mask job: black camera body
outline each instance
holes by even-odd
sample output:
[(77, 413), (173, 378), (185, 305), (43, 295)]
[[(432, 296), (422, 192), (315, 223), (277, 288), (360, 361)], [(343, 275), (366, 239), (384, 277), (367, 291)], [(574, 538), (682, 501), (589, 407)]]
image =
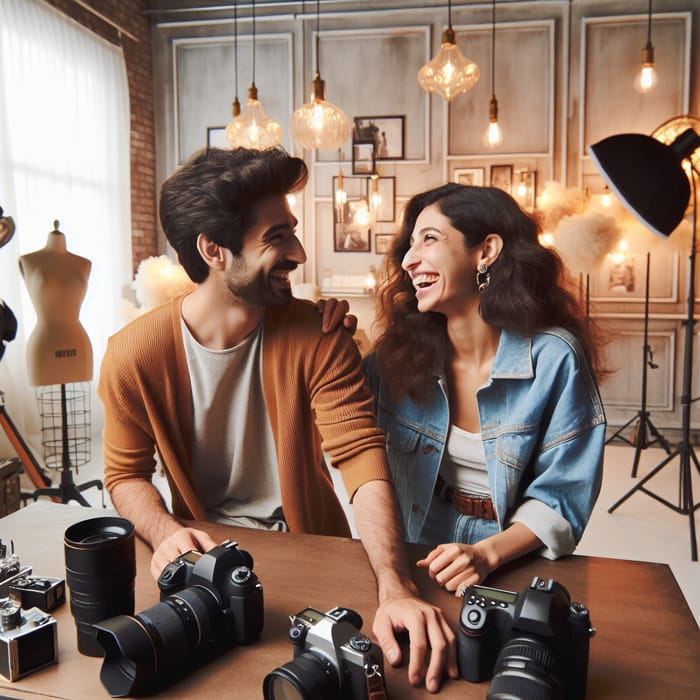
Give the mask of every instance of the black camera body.
[(14, 681), (56, 661), (58, 656), (57, 637), (57, 624), (55, 618), (36, 608), (23, 610), (17, 601), (10, 598), (0, 599), (0, 674), (10, 681)]
[(50, 612), (65, 602), (65, 580), (60, 578), (31, 576), (20, 576), (12, 581), (9, 587), (9, 593), (19, 599), (23, 608), (37, 607), (45, 612)]
[(100, 678), (112, 697), (125, 697), (161, 682), (169, 681), (204, 659), (233, 646), (249, 644), (258, 639), (262, 631), (264, 618), (262, 585), (252, 569), (254, 561), (248, 552), (238, 549), (235, 542), (226, 541), (204, 554), (188, 552), (166, 566), (158, 580), (161, 602), (135, 615), (121, 615), (96, 624), (98, 642), (105, 652)]
[(324, 613), (312, 608), (307, 608), (290, 617), (289, 641), (294, 645), (293, 660), (269, 673), (264, 680), (263, 689), (265, 700), (280, 700), (291, 697), (313, 697), (336, 698), (340, 700), (364, 700), (370, 697), (370, 689), (379, 685), (384, 686), (383, 658), (381, 650), (367, 635), (361, 632), (362, 622), (360, 615), (351, 609), (336, 607)]
[(568, 591), (558, 582), (535, 577), (529, 586), (519, 593), (476, 585), (472, 585), (465, 591), (459, 620), (458, 657), (461, 677), (474, 683), (493, 678), (487, 697), (527, 698), (533, 686), (540, 687), (540, 697), (576, 699), (585, 698), (590, 638), (596, 633), (591, 626), (588, 608), (579, 603), (572, 603)]

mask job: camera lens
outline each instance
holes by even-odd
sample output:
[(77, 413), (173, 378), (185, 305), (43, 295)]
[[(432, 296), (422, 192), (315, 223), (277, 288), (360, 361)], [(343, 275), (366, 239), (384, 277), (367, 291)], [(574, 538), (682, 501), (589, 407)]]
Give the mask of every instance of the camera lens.
[(336, 697), (339, 691), (340, 683), (337, 673), (333, 665), (325, 658), (306, 652), (269, 673), (264, 679), (263, 688), (265, 700), (327, 700), (327, 698)]
[(487, 700), (563, 700), (564, 692), (561, 683), (555, 674), (556, 660), (552, 650), (542, 641), (531, 637), (519, 636), (511, 639), (502, 647), (494, 668), (494, 672), (487, 696)]
[(133, 616), (123, 615), (96, 624), (98, 643), (104, 651), (104, 660), (100, 675), (102, 683), (113, 697), (124, 697), (139, 691), (144, 687), (156, 682), (185, 662), (189, 663), (195, 660), (193, 653), (224, 635), (215, 626), (222, 623), (221, 606), (210, 590), (200, 586), (192, 586), (170, 596), (163, 601)]
[(99, 517), (82, 521), (71, 526), (65, 531), (64, 544), (66, 571), (66, 582), (70, 589), (70, 608), (76, 621), (78, 650), (83, 654), (91, 656), (101, 656), (104, 650), (97, 644), (94, 623), (120, 614), (134, 614), (135, 549), (133, 524), (128, 520), (117, 517)]

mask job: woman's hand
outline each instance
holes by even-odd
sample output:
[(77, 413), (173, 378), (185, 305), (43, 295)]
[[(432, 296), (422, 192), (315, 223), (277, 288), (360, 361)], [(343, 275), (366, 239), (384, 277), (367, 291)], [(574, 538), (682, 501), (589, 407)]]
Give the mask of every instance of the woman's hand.
[(484, 545), (485, 540), (475, 545), (452, 543), (441, 544), (436, 547), (423, 559), (417, 561), (417, 566), (427, 568), (430, 577), (447, 590), (461, 596), (466, 588), (470, 585), (479, 583), (492, 571), (496, 568), (490, 561), (488, 549), (488, 545)]
[(333, 331), (342, 324), (350, 333), (354, 335), (357, 328), (358, 318), (349, 312), (349, 303), (345, 300), (338, 300), (334, 298), (320, 299), (316, 304), (319, 311), (323, 315), (322, 326), (322, 333), (328, 333)]

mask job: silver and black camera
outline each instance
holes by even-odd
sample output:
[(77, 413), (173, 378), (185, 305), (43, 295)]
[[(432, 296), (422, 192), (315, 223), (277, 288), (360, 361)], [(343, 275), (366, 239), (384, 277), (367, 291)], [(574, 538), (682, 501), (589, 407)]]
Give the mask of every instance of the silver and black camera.
[(12, 581), (9, 586), (9, 593), (14, 596), (20, 601), (23, 608), (37, 607), (45, 612), (50, 612), (65, 602), (65, 580), (60, 578), (31, 576), (19, 576)]
[(336, 698), (340, 700), (360, 700), (369, 698), (378, 687), (384, 688), (383, 656), (380, 648), (372, 642), (368, 636), (360, 631), (363, 622), (361, 616), (351, 609), (336, 607), (324, 613), (312, 608), (307, 608), (290, 617), (289, 641), (294, 645), (293, 660), (275, 669), (264, 678), (263, 689), (265, 700), (285, 700), (289, 698)]
[(36, 607), (24, 611), (18, 602), (10, 598), (2, 598), (0, 602), (0, 674), (10, 681), (14, 681), (52, 663), (57, 662), (57, 624), (54, 618)]
[(476, 585), (469, 586), (465, 591), (459, 620), (458, 657), (461, 677), (474, 683), (493, 678), (486, 698), (508, 698), (512, 700), (529, 698), (581, 700), (585, 697), (589, 652), (589, 640), (596, 633), (590, 622), (589, 610), (582, 603), (571, 602), (569, 592), (557, 581), (535, 577), (529, 586), (519, 593)]
[(262, 631), (264, 618), (262, 585), (253, 571), (253, 558), (247, 551), (238, 549), (236, 542), (226, 541), (204, 554), (192, 551), (184, 554), (166, 566), (158, 580), (161, 602), (135, 615), (119, 615), (95, 624), (98, 644), (105, 650), (100, 679), (113, 698), (148, 692), (159, 684), (171, 682), (207, 659), (236, 645), (250, 644), (258, 639)]
[(7, 546), (0, 538), (0, 598), (4, 598), (8, 596), (9, 592), (9, 586), (18, 578), (32, 573), (32, 566), (21, 566), (19, 557), (14, 551), (14, 544), (11, 540), (9, 552)]

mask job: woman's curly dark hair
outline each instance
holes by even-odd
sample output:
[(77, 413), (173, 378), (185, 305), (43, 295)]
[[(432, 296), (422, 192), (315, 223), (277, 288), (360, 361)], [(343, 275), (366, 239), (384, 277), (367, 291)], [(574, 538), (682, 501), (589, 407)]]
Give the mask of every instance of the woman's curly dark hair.
[[(410, 246), (410, 238), (420, 211), (431, 205), (436, 205), (452, 226), (463, 234), (466, 248), (471, 249), (480, 244), (488, 234), (498, 233), (503, 241), (502, 251), (490, 269), (491, 283), (480, 297), (480, 314), (486, 323), (526, 337), (546, 328), (557, 326), (567, 329), (577, 337), (592, 367), (599, 377), (605, 376), (600, 350), (603, 334), (585, 315), (563, 262), (554, 250), (541, 245), (538, 238), (539, 226), (536, 220), (521, 209), (511, 196), (497, 188), (467, 186), (451, 183), (416, 195), (407, 203), (400, 229), (386, 259), (385, 278), (378, 291), (377, 325), (381, 330), (375, 349), (380, 370), (396, 393), (420, 398), (431, 383), (437, 363), (444, 362), (448, 349), (445, 316), (436, 312), (418, 312), (414, 286), (400, 264)], [(464, 270), (466, 275), (475, 276), (477, 270)]]

